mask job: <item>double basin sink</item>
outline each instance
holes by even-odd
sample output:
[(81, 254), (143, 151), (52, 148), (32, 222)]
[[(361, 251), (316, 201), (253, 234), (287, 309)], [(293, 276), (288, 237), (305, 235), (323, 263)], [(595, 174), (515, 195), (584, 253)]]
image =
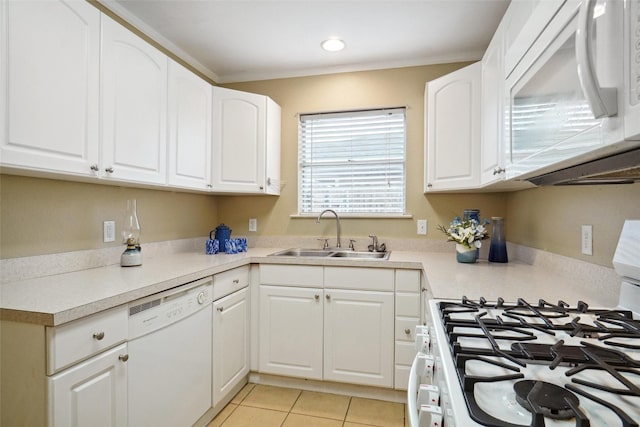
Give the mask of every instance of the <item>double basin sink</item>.
[(307, 258), (314, 258), (318, 257), (325, 258), (338, 258), (361, 259), (371, 259), (386, 260), (389, 258), (390, 252), (362, 252), (350, 250), (336, 249), (315, 249), (292, 248), (271, 254), (268, 256)]

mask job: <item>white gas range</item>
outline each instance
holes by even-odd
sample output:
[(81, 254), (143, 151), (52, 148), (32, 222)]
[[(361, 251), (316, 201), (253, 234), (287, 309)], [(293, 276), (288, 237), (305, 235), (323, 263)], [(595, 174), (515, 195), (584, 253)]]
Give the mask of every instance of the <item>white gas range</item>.
[(416, 347), (418, 351), (411, 370), (408, 388), (408, 418), (410, 427), (525, 426), (637, 426), (640, 421), (640, 221), (626, 221), (614, 257), (614, 267), (622, 279), (619, 306), (614, 308), (593, 308), (583, 301), (528, 301), (521, 299), (510, 302), (461, 299), (457, 301), (445, 300), (429, 300), (428, 326), (416, 326)]

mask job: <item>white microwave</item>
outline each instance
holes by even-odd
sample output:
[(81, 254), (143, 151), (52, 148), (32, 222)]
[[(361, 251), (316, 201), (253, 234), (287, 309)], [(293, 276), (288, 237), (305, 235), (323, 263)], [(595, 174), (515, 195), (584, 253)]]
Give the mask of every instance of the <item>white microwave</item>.
[[(539, 28), (540, 32), (534, 37), (529, 36), (533, 41), (524, 54), (515, 59), (507, 54), (506, 63), (517, 64), (508, 73), (506, 83), (507, 96), (505, 120), (506, 178), (522, 179), (568, 167), (640, 146), (640, 0), (554, 0), (553, 3), (538, 1), (539, 7), (546, 8), (547, 21), (529, 23), (528, 28)], [(540, 14), (531, 13), (531, 19), (539, 19)]]

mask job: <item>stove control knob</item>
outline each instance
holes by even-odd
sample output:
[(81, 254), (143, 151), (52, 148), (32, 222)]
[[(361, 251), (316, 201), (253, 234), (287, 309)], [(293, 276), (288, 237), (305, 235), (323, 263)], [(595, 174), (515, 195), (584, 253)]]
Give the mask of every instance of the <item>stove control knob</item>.
[(434, 367), (434, 360), (433, 356), (424, 354), (418, 354), (418, 359), (417, 372), (421, 378), (421, 382), (424, 383), (430, 384), (432, 383)]
[(440, 405), (440, 394), (439, 387), (434, 385), (420, 384), (418, 392), (418, 401), (417, 401), (419, 405)]
[(415, 328), (415, 333), (416, 335), (421, 334), (428, 334), (428, 327), (424, 325), (416, 325)]
[(439, 406), (431, 405), (421, 405), (419, 412), (419, 427), (443, 427), (443, 416), (441, 408)]
[(422, 334), (416, 334), (415, 342), (416, 346), (416, 351), (419, 352), (425, 353), (429, 353), (430, 345), (430, 337), (428, 333), (424, 334), (420, 333)]

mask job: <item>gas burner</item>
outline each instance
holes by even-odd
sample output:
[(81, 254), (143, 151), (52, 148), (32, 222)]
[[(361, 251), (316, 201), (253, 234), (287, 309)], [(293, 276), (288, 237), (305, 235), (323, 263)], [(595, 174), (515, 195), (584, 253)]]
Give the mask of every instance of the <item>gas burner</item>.
[(516, 400), (519, 404), (530, 412), (535, 413), (539, 412), (548, 418), (565, 420), (574, 418), (576, 415), (575, 409), (579, 404), (579, 400), (573, 393), (562, 387), (546, 382), (530, 380), (523, 380), (515, 383), (513, 387), (516, 394)]

